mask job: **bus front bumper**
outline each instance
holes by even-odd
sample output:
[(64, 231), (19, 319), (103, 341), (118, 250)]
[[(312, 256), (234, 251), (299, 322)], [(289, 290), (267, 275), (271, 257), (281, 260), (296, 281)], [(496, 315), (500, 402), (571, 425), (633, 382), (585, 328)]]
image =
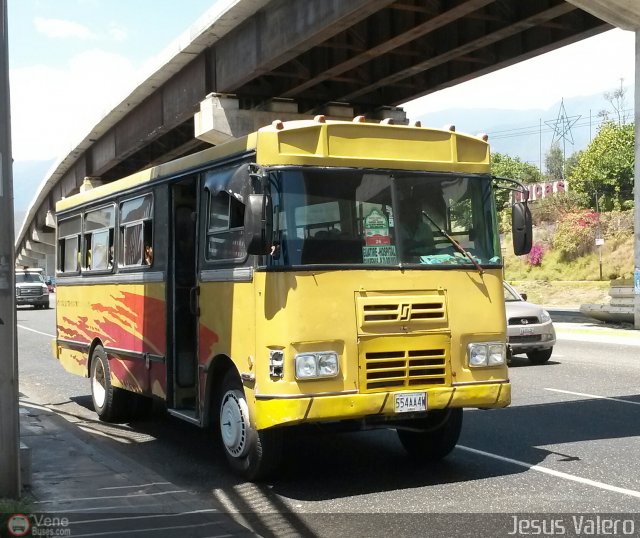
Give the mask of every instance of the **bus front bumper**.
[[(384, 392), (378, 393), (317, 395), (304, 397), (293, 397), (286, 395), (255, 395), (255, 421), (257, 429), (264, 429), (276, 426), (316, 422), (330, 422), (361, 419), (365, 417), (376, 416), (403, 419), (403, 413), (395, 413), (395, 394), (421, 391), (404, 391), (400, 392)], [(508, 406), (511, 401), (511, 387), (508, 381), (503, 382), (472, 384), (426, 390), (427, 396), (427, 410), (443, 409), (448, 407), (465, 408), (500, 408)]]

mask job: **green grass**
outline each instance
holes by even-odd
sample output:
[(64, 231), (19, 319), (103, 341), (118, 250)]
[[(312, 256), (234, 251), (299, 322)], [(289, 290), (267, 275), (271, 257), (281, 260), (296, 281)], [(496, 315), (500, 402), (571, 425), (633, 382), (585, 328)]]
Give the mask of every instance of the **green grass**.
[[(631, 234), (623, 237), (606, 239), (605, 244), (602, 249), (602, 280), (600, 280), (600, 255), (595, 251), (568, 262), (560, 259), (560, 254), (552, 249), (545, 252), (540, 267), (534, 267), (529, 264), (526, 256), (518, 257), (513, 254), (510, 238), (506, 239), (503, 249), (505, 260), (505, 279), (520, 291), (527, 293), (529, 301), (549, 306), (564, 306), (597, 303), (601, 304), (609, 302), (608, 290), (612, 280), (628, 280), (633, 278), (634, 252), (634, 239)], [(534, 231), (534, 243), (537, 235)]]
[(23, 498), (19, 500), (0, 498), (0, 521), (3, 515), (12, 515), (18, 513), (22, 513), (27, 514), (33, 511), (31, 499), (27, 497), (23, 497)]
[(513, 280), (507, 279), (519, 292), (528, 294), (528, 301), (549, 307), (568, 306), (578, 306), (582, 304), (604, 304), (609, 302), (608, 292), (610, 285), (610, 281), (547, 281), (525, 280)]

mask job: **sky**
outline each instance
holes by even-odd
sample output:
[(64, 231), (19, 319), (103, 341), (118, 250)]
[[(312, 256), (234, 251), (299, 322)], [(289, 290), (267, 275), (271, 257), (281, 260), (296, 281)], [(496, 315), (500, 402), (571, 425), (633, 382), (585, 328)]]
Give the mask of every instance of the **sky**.
[(156, 57), (184, 32), (214, 4), (215, 0), (8, 0), (9, 52), (9, 65), (12, 129), (12, 150), (14, 161), (56, 159), (69, 151), (90, 129), (143, 79)]
[[(141, 82), (156, 58), (219, 0), (9, 0), (9, 52), (13, 154), (15, 161), (56, 159), (62, 157), (89, 132), (90, 128)], [(480, 107), (506, 109), (545, 108), (565, 97), (610, 91), (619, 86), (621, 77), (628, 85), (634, 81), (634, 33), (614, 30), (500, 71), (409, 103), (405, 107), (409, 117), (422, 116), (427, 112), (463, 107), (470, 108)]]
[(635, 33), (614, 29), (484, 76), (411, 102), (405, 105), (408, 115), (458, 108), (492, 108), (512, 110), (545, 109), (565, 98), (590, 95), (613, 90), (620, 86), (620, 78), (625, 86), (634, 84), (635, 46)]

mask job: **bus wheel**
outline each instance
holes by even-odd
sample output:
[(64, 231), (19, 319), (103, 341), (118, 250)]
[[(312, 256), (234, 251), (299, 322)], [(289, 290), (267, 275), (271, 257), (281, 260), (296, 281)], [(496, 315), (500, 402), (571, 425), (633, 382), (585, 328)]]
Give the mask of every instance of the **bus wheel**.
[(101, 345), (97, 345), (94, 349), (92, 354), (90, 378), (91, 382), (91, 391), (94, 408), (100, 419), (109, 422), (117, 422), (121, 417), (126, 393), (120, 389), (113, 387), (111, 383), (109, 362), (105, 350)]
[(462, 408), (450, 408), (450, 409), (430, 411), (427, 418), (409, 422), (410, 426), (423, 431), (398, 429), (397, 433), (401, 443), (410, 456), (416, 459), (427, 461), (437, 461), (448, 455), (456, 445), (461, 432), (463, 412)]
[(230, 466), (234, 471), (250, 481), (257, 481), (266, 479), (276, 471), (282, 458), (282, 431), (276, 429), (272, 430), (256, 430), (250, 421), (248, 405), (241, 382), (235, 372), (229, 370), (223, 379), (218, 406), (219, 412), (219, 430), (223, 450)]

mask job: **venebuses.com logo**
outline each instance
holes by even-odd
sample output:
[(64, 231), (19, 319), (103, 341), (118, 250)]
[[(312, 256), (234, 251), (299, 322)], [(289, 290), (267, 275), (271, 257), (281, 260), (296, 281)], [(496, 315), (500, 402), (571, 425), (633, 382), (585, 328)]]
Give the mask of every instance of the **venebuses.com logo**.
[[(67, 537), (71, 536), (70, 522), (68, 517), (60, 516), (54, 516), (46, 514), (33, 514), (27, 515), (20, 513), (11, 515), (7, 520), (6, 527), (9, 537)], [(0, 536), (5, 536), (4, 530), (0, 527)]]
[(7, 521), (7, 528), (11, 536), (20, 537), (27, 536), (31, 529), (31, 523), (28, 516), (23, 514), (13, 514)]

